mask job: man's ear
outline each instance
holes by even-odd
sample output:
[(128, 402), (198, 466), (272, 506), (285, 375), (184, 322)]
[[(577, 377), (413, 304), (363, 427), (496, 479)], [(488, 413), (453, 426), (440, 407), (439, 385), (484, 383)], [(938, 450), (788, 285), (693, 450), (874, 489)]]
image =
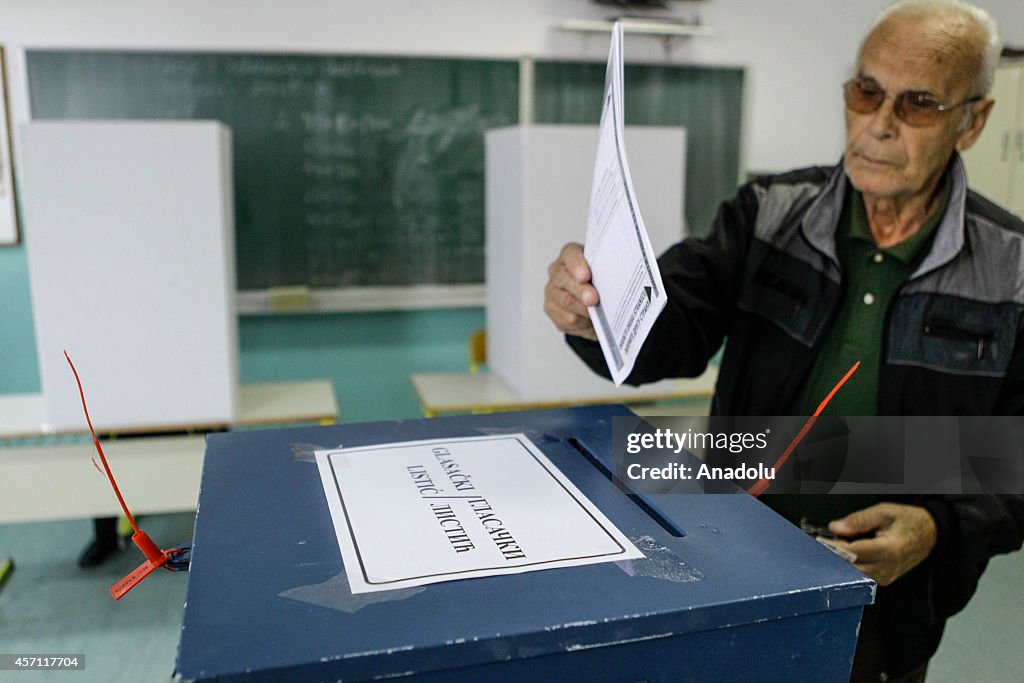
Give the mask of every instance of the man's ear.
[(994, 98), (986, 98), (973, 104), (970, 114), (968, 114), (968, 123), (957, 139), (956, 146), (957, 151), (963, 152), (973, 146), (982, 132), (995, 104)]

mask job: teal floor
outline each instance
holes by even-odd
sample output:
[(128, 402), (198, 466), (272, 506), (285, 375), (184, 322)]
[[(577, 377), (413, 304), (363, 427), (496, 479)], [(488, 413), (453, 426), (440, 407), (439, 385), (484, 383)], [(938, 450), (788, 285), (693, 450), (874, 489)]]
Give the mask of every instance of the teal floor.
[[(0, 653), (85, 654), (85, 670), (64, 672), (0, 672), (0, 683), (26, 681), (90, 683), (169, 681), (173, 673), (187, 574), (158, 570), (119, 602), (113, 601), (106, 589), (140, 563), (143, 556), (135, 549), (124, 551), (97, 569), (81, 570), (76, 565), (77, 555), (91, 535), (91, 521), (78, 520), (0, 526), (0, 557), (12, 556), (17, 566), (0, 591)], [(929, 667), (928, 683), (998, 682), (1019, 680), (1024, 666), (1024, 553), (994, 558), (978, 592), (965, 612), (951, 620), (941, 648)], [(190, 540), (194, 516), (190, 514), (147, 516), (141, 526), (163, 548)]]
[(1024, 575), (1024, 553), (1019, 552), (994, 558), (982, 578), (979, 589), (965, 610), (951, 619), (947, 626), (942, 643), (928, 670), (928, 683), (998, 683), (1024, 680)]
[[(143, 556), (137, 549), (124, 550), (99, 567), (84, 571), (76, 565), (77, 556), (92, 535), (92, 521), (76, 520), (9, 525), (0, 525), (0, 557), (11, 556), (16, 567), (0, 590), (0, 650), (4, 653), (49, 654), (77, 653), (86, 655), (84, 671), (49, 672), (31, 671), (20, 672), (0, 671), (0, 681), (38, 681), (48, 683), (71, 681), (76, 683), (169, 681), (173, 673), (188, 574), (157, 570), (117, 603), (106, 590), (142, 562)], [(191, 540), (194, 514), (174, 514), (142, 518), (142, 527), (160, 547), (167, 547)]]

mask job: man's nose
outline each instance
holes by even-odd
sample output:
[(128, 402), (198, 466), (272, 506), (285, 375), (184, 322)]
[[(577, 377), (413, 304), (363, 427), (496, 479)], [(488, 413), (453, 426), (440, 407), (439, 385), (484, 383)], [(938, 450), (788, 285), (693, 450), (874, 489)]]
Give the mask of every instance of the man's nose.
[(871, 118), (869, 128), (873, 135), (880, 138), (889, 136), (893, 134), (899, 122), (899, 118), (897, 114), (897, 107), (896, 98), (890, 95), (886, 94), (881, 104), (877, 110), (869, 115)]

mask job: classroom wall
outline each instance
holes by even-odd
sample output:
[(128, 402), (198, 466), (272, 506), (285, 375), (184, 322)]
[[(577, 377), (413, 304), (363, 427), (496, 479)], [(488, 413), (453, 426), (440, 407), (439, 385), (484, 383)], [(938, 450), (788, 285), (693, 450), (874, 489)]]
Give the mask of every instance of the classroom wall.
[[(561, 20), (604, 18), (613, 10), (582, 0), (279, 0), (89, 0), (5, 0), (0, 6), (0, 43), (7, 47), (10, 103), (14, 124), (28, 119), (23, 47), (136, 48), (514, 57), (537, 56), (604, 61), (608, 36), (560, 32), (554, 28)], [(626, 61), (740, 65), (747, 68), (743, 170), (770, 171), (838, 159), (842, 145), (840, 85), (852, 68), (858, 41), (883, 3), (879, 0), (705, 0), (672, 3), (671, 16), (700, 15), (702, 22), (717, 29), (717, 37), (666, 40), (629, 34), (626, 41)], [(333, 378), (344, 419), (371, 419), (414, 416), (417, 407), (406, 377), (409, 372), (464, 369), (466, 336), (484, 323), (482, 309), (289, 317), (244, 317), (240, 329), (242, 381), (320, 377)], [(0, 393), (39, 391), (23, 246), (0, 247)], [(1002, 24), (1007, 43), (1024, 45), (1024, 3), (1019, 0), (979, 0)]]
[[(837, 161), (843, 148), (841, 84), (852, 75), (859, 43), (881, 8), (890, 4), (889, 0), (706, 0), (701, 11), (708, 24), (723, 27), (722, 40), (696, 40), (688, 42), (679, 52), (701, 63), (734, 63), (746, 65), (749, 92), (747, 116), (747, 169), (754, 171), (777, 171), (810, 164)], [(1024, 45), (1024, 3), (1020, 0), (976, 0), (976, 4), (988, 10), (999, 23), (1006, 44)]]
[[(5, 0), (0, 7), (0, 42), (8, 47), (104, 47), (295, 51), (512, 57), (535, 56), (604, 60), (607, 50), (607, 36), (563, 32), (554, 28), (561, 20), (604, 18), (614, 10), (583, 0), (300, 0), (284, 3), (271, 0), (136, 0), (127, 3), (122, 0)], [(667, 43), (656, 37), (627, 36), (626, 59), (683, 63), (743, 65), (748, 68), (746, 168), (772, 171), (837, 158), (841, 142), (841, 106), (838, 87), (851, 70), (858, 41), (885, 0), (686, 0), (672, 2), (669, 16), (688, 17), (698, 13), (703, 23), (719, 31), (713, 38), (679, 38)], [(978, 0), (999, 20), (1008, 43), (1024, 45), (1024, 3), (1019, 0)], [(28, 112), (20, 76), (14, 72), (11, 86), (16, 118)], [(21, 69), (17, 54), (12, 54), (12, 70)], [(823, 93), (811, 107), (815, 93)]]

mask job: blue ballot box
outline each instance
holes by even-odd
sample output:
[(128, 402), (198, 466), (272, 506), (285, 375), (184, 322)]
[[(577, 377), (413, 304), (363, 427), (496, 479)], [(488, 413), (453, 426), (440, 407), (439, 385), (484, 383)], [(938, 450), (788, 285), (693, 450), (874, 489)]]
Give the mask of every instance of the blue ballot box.
[[(257, 681), (359, 681), (397, 678), (421, 681), (847, 681), (862, 609), (872, 599), (874, 582), (743, 492), (736, 495), (660, 494), (654, 507), (672, 523), (655, 520), (644, 506), (618, 489), (592, 460), (611, 462), (612, 418), (633, 415), (620, 405), (556, 410), (216, 434), (208, 437), (177, 667), (178, 680)], [(522, 432), (646, 555), (641, 559), (455, 581), (374, 593), (351, 594), (313, 451), (424, 439), (488, 435)], [(380, 515), (390, 515), (386, 501), (381, 501)], [(674, 524), (685, 532), (681, 537), (669, 531)]]

